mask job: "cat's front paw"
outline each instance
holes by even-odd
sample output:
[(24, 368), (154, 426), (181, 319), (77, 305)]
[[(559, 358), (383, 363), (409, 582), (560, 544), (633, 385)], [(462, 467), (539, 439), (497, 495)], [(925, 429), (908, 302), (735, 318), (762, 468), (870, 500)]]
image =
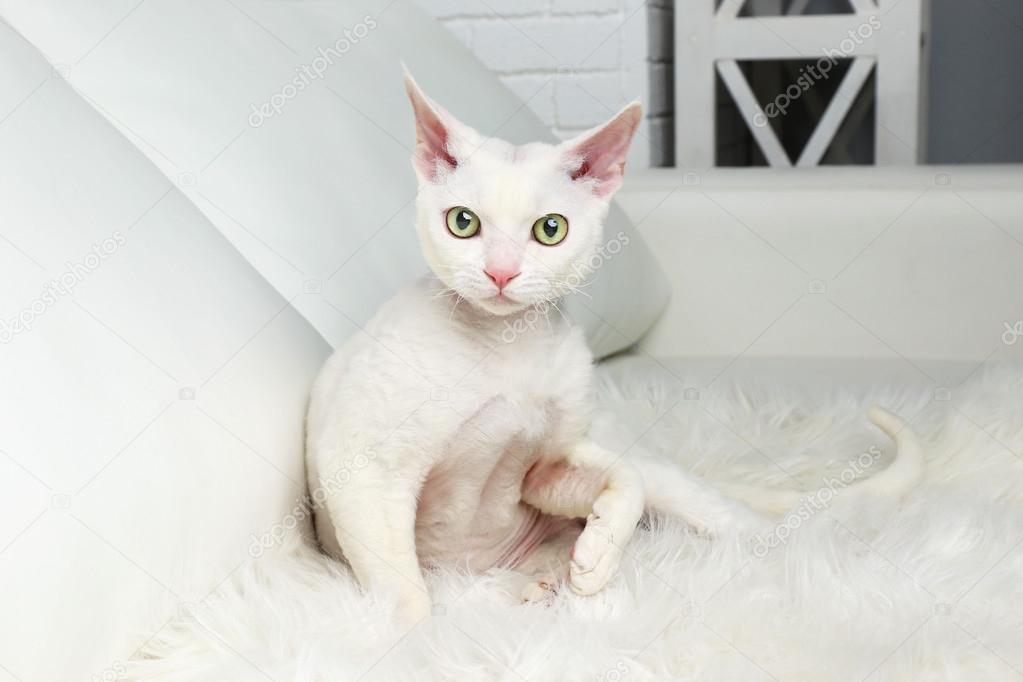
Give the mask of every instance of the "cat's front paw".
[(573, 592), (582, 595), (592, 595), (604, 588), (615, 574), (619, 566), (623, 550), (616, 544), (609, 530), (595, 517), (591, 514), (583, 531), (574, 545), (569, 570), (569, 584)]

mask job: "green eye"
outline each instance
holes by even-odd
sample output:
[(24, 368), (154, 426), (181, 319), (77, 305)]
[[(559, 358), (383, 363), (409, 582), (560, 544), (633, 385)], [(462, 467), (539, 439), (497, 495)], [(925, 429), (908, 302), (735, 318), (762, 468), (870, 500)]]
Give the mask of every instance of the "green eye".
[(480, 220), (476, 214), (466, 207), (458, 206), (448, 210), (446, 216), (446, 223), (448, 228), (452, 235), (459, 238), (468, 238), (477, 234), (480, 228)]
[(566, 237), (568, 232), (568, 222), (566, 218), (560, 214), (552, 213), (544, 216), (537, 220), (533, 226), (533, 234), (537, 241), (544, 245), (551, 246), (556, 245), (563, 241)]

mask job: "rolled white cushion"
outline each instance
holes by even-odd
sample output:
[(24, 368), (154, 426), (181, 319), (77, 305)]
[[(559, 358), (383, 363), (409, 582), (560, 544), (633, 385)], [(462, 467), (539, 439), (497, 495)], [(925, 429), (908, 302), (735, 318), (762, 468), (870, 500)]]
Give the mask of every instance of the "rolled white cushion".
[(29, 44), (0, 24), (0, 381), (0, 673), (0, 680), (108, 679), (151, 631), (181, 609), (200, 600), (254, 552), (278, 524), (305, 527), (292, 511), (304, 493), (303, 418), (310, 383), (330, 349), (320, 336), (155, 166), (57, 75)]
[[(255, 0), (147, 2), (134, 7), (119, 0), (68, 3), (57, 0), (0, 0), (0, 14), (52, 58), (64, 74), (164, 171), (270, 282), (335, 346), (345, 339), (405, 282), (426, 271), (413, 228), (414, 176), (408, 159), (413, 141), (411, 112), (402, 86), (401, 63), (403, 59), (428, 93), (477, 130), (518, 143), (552, 138), (538, 118), (443, 27), (415, 6), (403, 1), (265, 2)], [(586, 297), (570, 297), (568, 313), (586, 328), (590, 345), (599, 358), (637, 342), (665, 307), (670, 292), (660, 266), (617, 205), (607, 221), (607, 245), (595, 262), (599, 269)]]

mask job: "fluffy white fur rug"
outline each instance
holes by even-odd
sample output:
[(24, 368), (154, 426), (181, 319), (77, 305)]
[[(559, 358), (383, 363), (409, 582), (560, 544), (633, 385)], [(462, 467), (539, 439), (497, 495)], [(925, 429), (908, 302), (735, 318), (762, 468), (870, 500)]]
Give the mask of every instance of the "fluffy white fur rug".
[[(601, 680), (1023, 680), (1023, 373), (1006, 369), (985, 371), (936, 401), (931, 390), (881, 388), (814, 401), (791, 387), (746, 384), (686, 394), (672, 375), (620, 364), (615, 371), (603, 370), (602, 405), (629, 428), (600, 419), (604, 439), (624, 450), (631, 444), (673, 458), (717, 483), (754, 483), (816, 491), (763, 542), (752, 546), (731, 538), (704, 539), (671, 519), (653, 519), (633, 539), (619, 577), (601, 594), (583, 599), (564, 590), (550, 606), (516, 604), (508, 575), (467, 576), (451, 571), (430, 578), (437, 604), (434, 616), (403, 637), (388, 626), (387, 607), (360, 593), (349, 572), (298, 541), (241, 569), (216, 595), (160, 632), (130, 667), (128, 678), (151, 680)], [(911, 420), (927, 452), (925, 482), (903, 501), (865, 498), (841, 485), (841, 476), (885, 466), (893, 445), (866, 421), (863, 410), (875, 402)]]

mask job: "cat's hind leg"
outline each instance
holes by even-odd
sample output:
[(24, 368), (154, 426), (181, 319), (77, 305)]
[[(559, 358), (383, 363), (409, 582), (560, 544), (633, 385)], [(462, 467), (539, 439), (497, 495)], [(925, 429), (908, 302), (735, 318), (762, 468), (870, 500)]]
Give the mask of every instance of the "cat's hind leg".
[(519, 591), (522, 603), (538, 603), (549, 604), (556, 596), (569, 577), (569, 563), (572, 549), (583, 528), (582, 521), (575, 519), (549, 518), (552, 528), (547, 538), (519, 563), (515, 566), (515, 570), (523, 579)]
[(617, 571), (625, 546), (633, 534), (644, 510), (644, 492), (641, 476), (627, 461), (589, 441), (582, 441), (573, 446), (561, 459), (539, 463), (530, 470), (523, 484), (522, 500), (546, 513), (574, 518), (586, 518), (585, 526), (573, 545), (569, 566), (569, 585), (574, 592), (584, 595), (592, 594), (602, 589)]

